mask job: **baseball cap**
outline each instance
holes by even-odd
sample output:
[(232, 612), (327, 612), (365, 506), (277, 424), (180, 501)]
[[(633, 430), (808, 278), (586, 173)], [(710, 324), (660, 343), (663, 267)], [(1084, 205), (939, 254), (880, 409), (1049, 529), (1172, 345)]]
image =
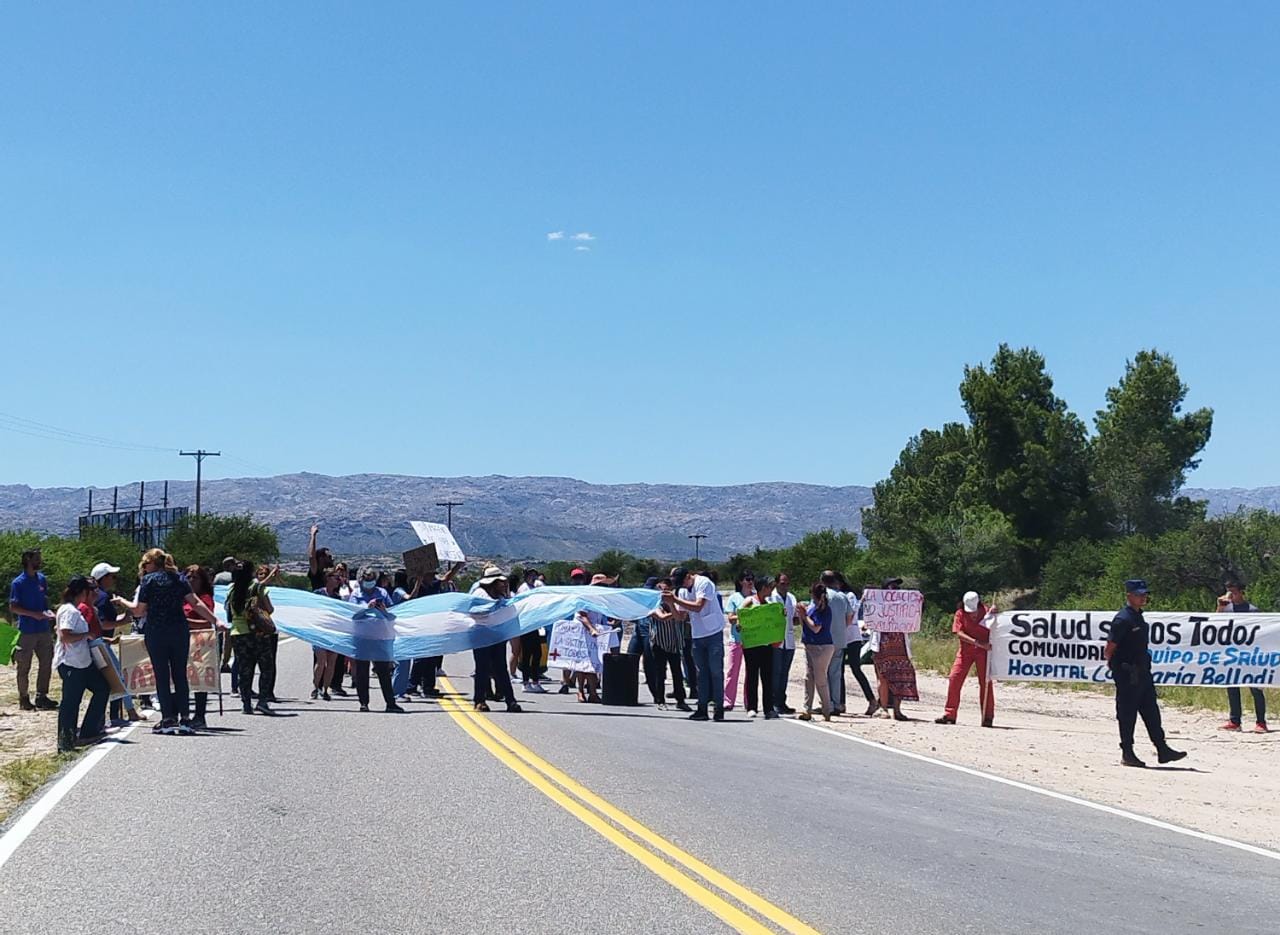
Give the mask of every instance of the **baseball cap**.
[(118, 573), (121, 569), (106, 562), (100, 562), (95, 565), (89, 575), (96, 580), (100, 580), (108, 575)]
[(976, 591), (968, 591), (963, 596), (963, 604), (965, 611), (972, 613), (978, 609), (980, 597)]
[(580, 567), (574, 567), (570, 573), (570, 577), (581, 576), (585, 576), (586, 572)]
[(1145, 579), (1130, 579), (1125, 581), (1125, 588), (1126, 592), (1141, 595), (1145, 595), (1149, 593), (1148, 585)]

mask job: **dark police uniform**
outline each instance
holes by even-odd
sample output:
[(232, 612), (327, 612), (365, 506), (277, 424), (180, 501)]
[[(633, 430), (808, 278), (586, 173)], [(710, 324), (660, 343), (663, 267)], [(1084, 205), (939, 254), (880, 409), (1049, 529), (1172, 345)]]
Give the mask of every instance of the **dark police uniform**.
[(1126, 605), (1113, 620), (1109, 638), (1116, 646), (1110, 664), (1116, 687), (1116, 714), (1119, 725), (1121, 750), (1132, 750), (1137, 716), (1140, 714), (1153, 744), (1159, 752), (1167, 748), (1159, 710), (1148, 650), (1149, 640), (1149, 627), (1142, 612)]

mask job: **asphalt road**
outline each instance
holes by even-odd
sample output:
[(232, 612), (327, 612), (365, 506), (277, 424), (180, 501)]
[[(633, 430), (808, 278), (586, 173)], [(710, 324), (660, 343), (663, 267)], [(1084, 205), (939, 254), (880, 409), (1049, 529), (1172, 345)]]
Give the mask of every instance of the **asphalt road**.
[[(295, 642), (282, 647), (279, 694), (305, 699), (279, 706), (292, 717), (212, 717), (218, 732), (184, 739), (138, 732), (94, 767), (45, 818), (0, 872), (0, 932), (257, 933), (379, 932), (478, 933), (803, 931), (896, 933), (1275, 932), (1280, 918), (1280, 863), (846, 741), (783, 722), (748, 721), (734, 712), (725, 724), (691, 723), (675, 712), (580, 705), (570, 695), (521, 696), (527, 713), (487, 716), (528, 759), (494, 756), (498, 741), (450, 705), (415, 702), (409, 715), (359, 714), (354, 700), (307, 702), (309, 649)], [(642, 826), (647, 844), (580, 804), (583, 792), (595, 794)], [(686, 852), (722, 874), (719, 885), (679, 865), (672, 852)], [(455, 687), (469, 690), (470, 657), (445, 661)], [(530, 766), (559, 768), (580, 786), (570, 794)], [(736, 925), (722, 920), (716, 905), (739, 912)], [(590, 828), (576, 814), (596, 815)]]

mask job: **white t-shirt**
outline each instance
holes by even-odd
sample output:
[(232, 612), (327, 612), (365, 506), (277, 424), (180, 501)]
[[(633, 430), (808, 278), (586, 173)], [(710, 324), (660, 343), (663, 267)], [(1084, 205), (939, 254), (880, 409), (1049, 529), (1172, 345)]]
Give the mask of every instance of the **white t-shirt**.
[[(73, 668), (81, 669), (88, 668), (92, 663), (88, 641), (82, 640), (68, 644), (59, 639), (55, 643), (53, 662), (54, 668), (64, 663)], [(90, 630), (87, 622), (76, 606), (68, 603), (60, 606), (56, 613), (56, 630), (79, 634), (87, 634)]]
[(701, 611), (689, 610), (691, 633), (694, 639), (721, 634), (727, 625), (727, 619), (721, 607), (716, 586), (707, 576), (695, 575), (693, 586), (688, 592), (688, 600), (695, 602), (702, 598), (704, 602)]
[(783, 604), (786, 621), (783, 646), (784, 649), (795, 649), (795, 641), (794, 618), (796, 610), (796, 598), (790, 591), (784, 599), (775, 589), (769, 598), (767, 602)]

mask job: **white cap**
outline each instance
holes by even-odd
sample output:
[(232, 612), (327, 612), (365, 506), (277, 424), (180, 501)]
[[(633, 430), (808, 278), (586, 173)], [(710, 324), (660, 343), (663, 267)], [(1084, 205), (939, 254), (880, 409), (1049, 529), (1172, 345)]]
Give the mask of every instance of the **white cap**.
[(93, 567), (90, 576), (96, 580), (100, 580), (108, 575), (118, 573), (120, 568), (105, 562), (100, 562)]
[(980, 598), (979, 594), (974, 591), (968, 591), (963, 596), (963, 604), (965, 611), (972, 613), (978, 609)]

